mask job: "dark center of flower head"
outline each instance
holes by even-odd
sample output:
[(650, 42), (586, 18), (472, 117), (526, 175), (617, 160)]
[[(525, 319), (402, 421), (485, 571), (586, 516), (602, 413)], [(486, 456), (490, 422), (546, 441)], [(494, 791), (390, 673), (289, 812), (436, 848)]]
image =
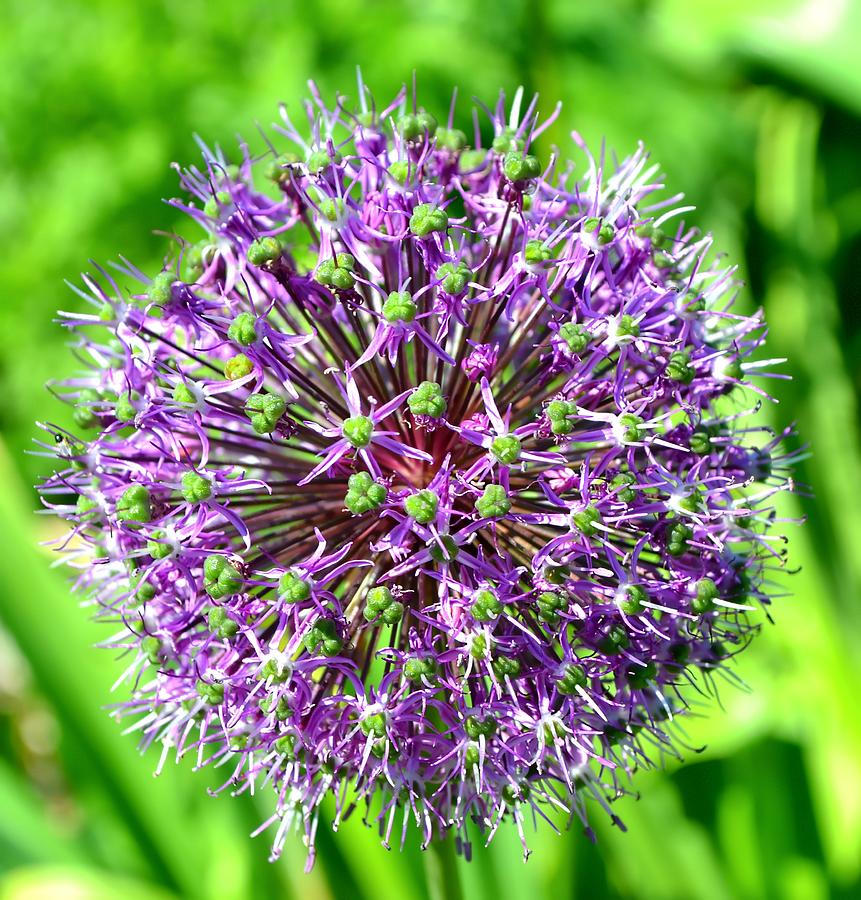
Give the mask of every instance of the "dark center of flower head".
[(117, 266), (131, 293), (110, 274), (85, 279), (93, 312), (68, 317), (90, 366), (62, 391), (74, 407), (75, 435), (55, 428), (63, 469), (43, 485), (44, 497), (93, 550), (83, 580), (107, 619), (121, 621), (136, 691), (123, 710), (138, 719), (144, 743), (229, 766), (230, 783), (274, 786), (277, 854), (292, 821), (313, 837), (322, 797), (332, 792), (341, 817), (357, 796), (367, 798), (387, 841), (404, 810), (414, 810), (426, 839), (450, 828), (491, 834), (507, 816), (520, 827), (530, 806), (564, 808), (586, 821), (585, 798), (614, 796), (651, 745), (672, 750), (670, 722), (685, 705), (684, 684), (721, 667), (751, 636), (750, 603), (764, 602), (763, 569), (774, 556), (766, 539), (773, 495), (788, 483), (788, 460), (747, 421), (739, 387), (762, 337), (762, 320), (731, 311), (735, 286), (707, 257), (711, 239), (685, 229), (653, 193), (658, 179), (641, 149), (611, 172), (586, 155), (582, 176), (545, 162), (533, 144), (547, 125), (517, 97), (510, 115), (500, 98), (487, 149), (407, 102), (405, 93), (378, 110), (361, 88), (357, 109), (312, 107), (309, 142), (284, 114), (285, 153), (263, 164), (273, 189), (258, 190), (251, 156), (231, 167), (218, 151), (181, 175), (190, 202), (175, 201), (206, 235), (151, 280), (130, 265)]

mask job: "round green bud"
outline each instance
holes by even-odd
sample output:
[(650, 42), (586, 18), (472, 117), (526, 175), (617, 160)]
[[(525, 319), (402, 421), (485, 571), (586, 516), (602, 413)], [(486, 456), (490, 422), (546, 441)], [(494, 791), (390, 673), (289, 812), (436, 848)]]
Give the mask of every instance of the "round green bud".
[(513, 182), (519, 182), (538, 177), (541, 173), (541, 164), (535, 156), (518, 151), (510, 151), (504, 156), (503, 171), (506, 178)]
[(135, 391), (119, 395), (115, 405), (114, 413), (117, 420), (124, 423), (130, 423), (135, 420), (138, 411), (135, 404), (140, 398), (139, 394)]
[(147, 297), (153, 303), (159, 306), (165, 306), (170, 302), (172, 295), (172, 286), (176, 280), (175, 273), (168, 271), (164, 271), (157, 274), (152, 280), (150, 285), (147, 290)]
[(463, 292), (467, 285), (472, 274), (471, 270), (465, 261), (461, 261), (456, 264), (451, 262), (442, 264), (436, 271), (436, 278), (440, 280), (442, 289), (445, 293), (455, 296)]
[(571, 353), (578, 354), (582, 353), (588, 345), (592, 336), (582, 324), (572, 322), (568, 322), (561, 325), (558, 332), (560, 339), (564, 341)]
[(185, 248), (181, 258), (183, 273), (185, 280), (191, 282), (196, 281), (203, 272), (204, 268), (211, 262), (214, 248), (210, 241), (205, 239)]
[(583, 231), (594, 233), (599, 244), (605, 244), (611, 242), (615, 235), (615, 228), (610, 224), (597, 217), (588, 217), (583, 224)]
[(410, 323), (414, 321), (417, 311), (417, 306), (408, 292), (393, 291), (389, 294), (382, 307), (382, 315), (389, 324), (402, 323)]
[(98, 391), (87, 387), (80, 392), (73, 415), (73, 419), (76, 425), (82, 429), (94, 429), (100, 426), (100, 422), (95, 410), (93, 409), (92, 404), (98, 403), (102, 399)]
[(238, 314), (228, 328), (228, 337), (232, 341), (246, 347), (251, 345), (257, 340), (256, 319), (252, 313), (247, 312), (243, 312)]
[(247, 253), (247, 258), (248, 262), (255, 266), (260, 267), (271, 263), (280, 258), (281, 254), (281, 246), (279, 242), (275, 237), (268, 236), (253, 241), (248, 248)]
[(307, 160), (307, 167), (310, 173), (316, 174), (320, 172), (331, 164), (337, 165), (341, 163), (343, 157), (336, 150), (331, 158), (327, 149), (317, 149), (310, 153)]
[(390, 589), (385, 586), (375, 586), (367, 591), (367, 606), (379, 612), (394, 602), (394, 597)]
[(600, 641), (598, 646), (601, 651), (608, 655), (615, 655), (630, 645), (630, 639), (627, 632), (623, 626), (619, 625), (614, 625), (609, 628), (606, 634)]
[(472, 657), (477, 660), (483, 660), (488, 654), (488, 641), (484, 634), (478, 633), (473, 636), (469, 646), (469, 652)]
[(220, 637), (229, 639), (235, 636), (239, 632), (239, 627), (238, 623), (228, 617), (226, 610), (221, 607), (211, 607), (208, 612), (207, 623), (210, 631), (214, 632)]
[(326, 198), (319, 203), (320, 214), (331, 223), (335, 223), (342, 219), (346, 210), (346, 206), (345, 201), (341, 198)]
[(222, 209), (232, 204), (232, 199), (230, 194), (222, 191), (217, 193), (206, 201), (204, 208), (204, 214), (211, 218), (219, 218)]
[(345, 499), (345, 505), (348, 510), (355, 515), (360, 515), (379, 507), (387, 500), (388, 490), (385, 485), (375, 482), (368, 472), (360, 472), (350, 476), (348, 480), (348, 489)]
[(540, 593), (537, 599), (538, 615), (539, 619), (552, 627), (557, 627), (561, 621), (560, 612), (566, 609), (568, 605), (568, 600), (564, 594), (549, 591)]
[(309, 583), (292, 572), (288, 571), (281, 576), (278, 589), (278, 593), (283, 602), (289, 604), (293, 604), (303, 602), (311, 598), (312, 590)]
[(623, 472), (618, 474), (611, 480), (610, 485), (611, 489), (615, 491), (617, 499), (624, 503), (632, 503), (636, 498), (636, 491), (629, 486), (636, 483), (636, 478), (631, 474), (627, 472)]
[(386, 719), (384, 713), (376, 713), (366, 717), (360, 721), (361, 730), (367, 735), (373, 735), (379, 738), (385, 737), (386, 731)]
[(354, 448), (359, 449), (367, 447), (371, 442), (374, 429), (374, 425), (371, 419), (362, 415), (357, 415), (349, 417), (345, 420), (342, 426), (342, 435)]
[(499, 617), (503, 610), (503, 605), (495, 595), (494, 593), (487, 589), (480, 589), (475, 593), (471, 608), (471, 612), (474, 618), (478, 621), (487, 622), (492, 621)]
[(719, 598), (719, 591), (717, 586), (713, 580), (709, 578), (704, 578), (697, 581), (695, 588), (695, 595), (691, 602), (691, 611), (698, 616), (706, 614), (713, 611), (715, 607), (715, 600)]
[(89, 517), (93, 517), (99, 509), (99, 504), (94, 500), (84, 494), (78, 494), (76, 502), (76, 513), (80, 518)]
[(289, 666), (284, 666), (274, 659), (269, 658), (259, 670), (256, 676), (261, 681), (273, 683), (285, 683), (291, 678), (291, 670)]
[(329, 657), (338, 655), (343, 647), (343, 640), (339, 634), (336, 623), (331, 619), (319, 618), (303, 638), (303, 643), (308, 653), (319, 653), (324, 656)]
[(459, 547), (453, 537), (448, 534), (443, 534), (437, 539), (431, 539), (429, 552), (432, 559), (441, 564), (446, 563), (450, 563), (456, 559), (459, 551)]
[(296, 735), (292, 734), (286, 734), (279, 737), (274, 741), (273, 746), (276, 752), (287, 757), (292, 759), (295, 755)]
[(566, 566), (548, 566), (544, 573), (544, 578), (548, 583), (556, 585), (564, 585), (569, 579), (572, 571)]
[(416, 141), (426, 137), (433, 137), (439, 127), (436, 118), (431, 114), (421, 109), (417, 114), (407, 114), (400, 116), (397, 122), (398, 131), (406, 141)]
[(695, 371), (690, 362), (688, 353), (679, 351), (671, 353), (666, 369), (666, 376), (671, 380), (686, 384), (690, 384), (695, 375)]
[(198, 503), (208, 499), (212, 496), (212, 482), (208, 479), (193, 470), (183, 474), (181, 481), (181, 493), (186, 502), (193, 503)]
[(355, 284), (355, 277), (349, 270), (339, 267), (335, 267), (331, 276), (331, 286), (340, 290), (349, 290), (353, 288)]
[(405, 185), (408, 179), (410, 171), (410, 163), (406, 160), (397, 160), (390, 165), (389, 169), (389, 173), (395, 182), (401, 186)]
[(720, 380), (725, 381), (729, 380), (738, 381), (742, 380), (744, 373), (739, 359), (736, 355), (729, 357), (721, 357), (714, 363), (714, 373)]
[(130, 583), (135, 597), (139, 602), (144, 603), (148, 602), (155, 598), (157, 591), (156, 585), (149, 581), (141, 582), (139, 576), (133, 576)]
[(467, 141), (466, 135), (462, 130), (443, 127), (436, 128), (436, 143), (438, 149), (444, 149), (454, 153), (462, 151), (466, 147)]
[(624, 413), (618, 417), (618, 422), (624, 429), (624, 441), (630, 443), (635, 443), (643, 440), (643, 431), (641, 427), (644, 423), (643, 418), (631, 413)]
[(480, 748), (478, 744), (470, 743), (466, 748), (464, 758), (464, 763), (467, 769), (472, 769), (479, 765), (480, 759)]
[(688, 543), (693, 534), (693, 532), (691, 528), (681, 523), (676, 523), (671, 526), (667, 539), (667, 543), (666, 550), (669, 555), (675, 557), (681, 556), (688, 550)]
[(198, 695), (209, 705), (218, 705), (222, 703), (224, 699), (224, 685), (221, 683), (210, 683), (202, 680), (198, 680), (195, 685)]
[(513, 151), (522, 151), (525, 147), (525, 140), (516, 136), (516, 129), (509, 127), (505, 127), (500, 134), (495, 137), (492, 143), (492, 148), (496, 153), (503, 154)]
[(439, 419), (445, 412), (447, 407), (446, 401), (442, 395), (441, 388), (437, 382), (423, 381), (413, 391), (408, 398), (408, 405), (413, 415), (421, 415)]
[(254, 394), (249, 397), (246, 402), (245, 410), (250, 419), (254, 431), (259, 434), (271, 434), (276, 428), (279, 420), (286, 410), (286, 403), (282, 397), (272, 394)]
[(380, 613), (380, 617), (385, 624), (390, 625), (395, 625), (401, 620), (404, 611), (404, 607), (402, 603), (398, 601), (394, 601)]
[(225, 374), (227, 379), (233, 381), (244, 377), (253, 371), (253, 365), (250, 359), (245, 355), (240, 353), (231, 358), (225, 365)]
[(690, 655), (690, 645), (686, 643), (678, 643), (676, 644), (671, 644), (669, 648), (669, 654), (671, 661), (668, 665), (669, 670), (674, 670), (682, 668), (686, 665)]
[(438, 495), (434, 491), (427, 489), (423, 489), (407, 497), (404, 502), (404, 508), (408, 516), (420, 524), (425, 525), (429, 524), (435, 520), (437, 514), (439, 501)]
[(432, 204), (425, 203), (416, 206), (409, 220), (409, 229), (414, 236), (425, 237), (431, 233), (445, 231), (448, 227), (448, 216), (446, 212)]
[(527, 242), (524, 252), (524, 258), (528, 265), (538, 266), (552, 258), (552, 251), (542, 241), (536, 240), (531, 240)]
[(470, 172), (485, 167), (488, 159), (488, 154), (487, 150), (481, 149), (474, 149), (470, 150), (464, 150), (461, 154), (458, 161), (458, 167), (461, 172)]
[(496, 733), (497, 727), (496, 721), (490, 715), (482, 719), (476, 715), (470, 715), (465, 718), (464, 727), (467, 736), (472, 740), (478, 740), (482, 735), (486, 738), (490, 738)]
[(173, 400), (178, 403), (187, 406), (194, 406), (197, 402), (197, 396), (188, 384), (188, 383), (181, 381), (176, 384), (172, 393)]
[(575, 414), (576, 410), (575, 404), (571, 402), (563, 400), (554, 400), (549, 402), (545, 410), (547, 416), (550, 422), (552, 433), (556, 435), (565, 435), (569, 434), (573, 431), (574, 425), (569, 417)]
[(226, 557), (218, 555), (210, 555), (205, 560), (203, 569), (204, 581), (204, 588), (209, 596), (216, 601), (238, 593), (241, 589), (243, 579), (235, 565), (229, 561)]
[(153, 560), (161, 560), (169, 557), (173, 552), (174, 548), (172, 544), (165, 540), (164, 532), (158, 531), (153, 533), (151, 538), (147, 543), (147, 551)]
[(601, 515), (598, 509), (591, 504), (586, 506), (583, 510), (573, 513), (571, 518), (573, 527), (586, 537), (594, 536), (600, 530), (597, 526), (601, 521)]
[(352, 255), (344, 253), (338, 253), (334, 259), (323, 260), (319, 265), (314, 276), (316, 281), (327, 286), (342, 290), (350, 290), (355, 284), (355, 278), (353, 271), (356, 262)]
[(488, 484), (481, 495), (475, 502), (475, 508), (481, 518), (494, 518), (505, 516), (510, 510), (512, 505), (504, 488), (497, 484)]
[(508, 466), (515, 464), (520, 459), (521, 451), (521, 441), (515, 435), (504, 435), (496, 437), (491, 445), (490, 450), (491, 454), (500, 464)]
[(403, 671), (404, 677), (413, 682), (430, 681), (434, 679), (436, 672), (436, 665), (434, 661), (431, 657), (409, 657), (404, 661)]
[(515, 678), (521, 673), (521, 664), (519, 660), (512, 657), (500, 656), (493, 660), (492, 665), (494, 672), (498, 679), (511, 678)]
[(290, 167), (300, 162), (299, 158), (296, 154), (290, 153), (282, 155), (271, 161), (267, 165), (264, 173), (266, 178), (282, 186), (290, 182)]
[(650, 662), (644, 665), (635, 664), (631, 666), (626, 670), (625, 675), (629, 685), (635, 689), (644, 690), (654, 680), (657, 674), (657, 668), (654, 663)]
[(689, 445), (692, 452), (698, 455), (706, 456), (712, 451), (711, 437), (706, 429), (698, 429), (692, 433), (689, 439)]
[(617, 338), (637, 338), (640, 334), (640, 329), (639, 325), (629, 313), (621, 315), (616, 327), (616, 332)]
[(577, 693), (577, 689), (585, 687), (587, 680), (586, 674), (581, 665), (571, 664), (567, 664), (564, 668), (561, 675), (557, 681), (557, 691), (564, 695), (571, 695)]
[(696, 513), (702, 506), (702, 499), (698, 491), (695, 489), (688, 494), (681, 497), (676, 501), (678, 509), (690, 513)]
[(145, 635), (141, 641), (140, 648), (142, 653), (151, 664), (157, 666), (162, 662), (164, 656), (161, 642), (155, 635)]
[(126, 522), (134, 522), (147, 523), (151, 520), (152, 512), (152, 504), (150, 492), (143, 484), (133, 484), (125, 490), (116, 503), (116, 516), (118, 520)]
[(503, 799), (507, 805), (512, 806), (527, 801), (530, 793), (530, 788), (526, 782), (522, 782), (516, 786), (509, 784), (505, 784), (502, 789), (501, 794)]
[(625, 596), (618, 605), (626, 615), (639, 615), (645, 610), (644, 603), (649, 599), (646, 592), (641, 586), (634, 584), (626, 586), (625, 592)]

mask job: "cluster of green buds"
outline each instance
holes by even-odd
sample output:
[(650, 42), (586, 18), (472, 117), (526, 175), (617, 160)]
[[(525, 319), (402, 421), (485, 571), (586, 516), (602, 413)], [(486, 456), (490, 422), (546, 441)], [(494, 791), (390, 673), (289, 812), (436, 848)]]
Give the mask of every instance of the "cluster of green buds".
[(404, 610), (403, 604), (394, 597), (390, 589), (384, 586), (375, 586), (368, 591), (363, 612), (364, 618), (369, 622), (381, 621), (389, 625), (395, 625), (401, 620)]

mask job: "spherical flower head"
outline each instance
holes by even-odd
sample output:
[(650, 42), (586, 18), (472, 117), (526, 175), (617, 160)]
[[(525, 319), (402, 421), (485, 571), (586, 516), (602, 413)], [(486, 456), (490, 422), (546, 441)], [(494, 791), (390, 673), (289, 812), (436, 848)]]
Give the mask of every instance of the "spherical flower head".
[(204, 149), (203, 163), (180, 171), (184, 198), (173, 201), (201, 236), (151, 277), (123, 261), (121, 282), (84, 276), (89, 310), (63, 314), (86, 368), (54, 391), (72, 407), (73, 432), (47, 425), (58, 471), (41, 485), (45, 505), (68, 522), (79, 580), (112, 630), (108, 644), (125, 655), (130, 694), (120, 708), (149, 745), (213, 768), (230, 792), (272, 786), (274, 858), (296, 827), (313, 857), (323, 800), (330, 797), (337, 824), (358, 801), (366, 805), (387, 846), (414, 820), (425, 844), (452, 829), (467, 848), (512, 823), (528, 853), (527, 825), (562, 807), (585, 826), (629, 789), (636, 771), (684, 744), (675, 731), (690, 698), (705, 696), (758, 629), (758, 610), (770, 602), (771, 569), (784, 563), (774, 503), (792, 484), (793, 454), (749, 412), (766, 390), (765, 323), (733, 306), (737, 287), (704, 236), (685, 226), (641, 147), (617, 165), (594, 159), (577, 138), (574, 164), (552, 163), (542, 136), (550, 123), (519, 95), (491, 107), (489, 147), (456, 126), (471, 119), (466, 109), (438, 119), (403, 91), (389, 104), (374, 104), (361, 84), (356, 109), (340, 97), (329, 110), (316, 87), (305, 126), (283, 111), (271, 159)]

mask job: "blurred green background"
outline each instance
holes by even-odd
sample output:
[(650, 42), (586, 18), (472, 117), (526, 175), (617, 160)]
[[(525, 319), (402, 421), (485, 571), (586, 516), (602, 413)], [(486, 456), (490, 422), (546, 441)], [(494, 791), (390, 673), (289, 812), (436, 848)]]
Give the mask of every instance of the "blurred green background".
[(301, 874), (304, 850), (292, 842), (279, 864), (267, 865), (268, 839), (246, 837), (263, 815), (253, 799), (208, 798), (208, 775), (175, 768), (154, 781), (154, 765), (103, 711), (122, 664), (91, 646), (103, 636), (69, 594), (65, 577), (36, 544), (52, 532), (47, 519), (35, 517), (33, 485), (48, 463), (26, 454), (37, 419), (66, 420), (41, 384), (74, 368), (52, 313), (77, 303), (61, 280), (120, 253), (153, 272), (168, 244), (152, 230), (177, 224), (160, 199), (177, 193), (169, 162), (197, 160), (193, 131), (231, 151), (240, 132), (260, 147), (253, 124), (273, 122), (280, 99), (295, 104), (312, 76), (327, 94), (354, 91), (357, 62), (379, 98), (388, 98), (416, 68), (424, 106), (444, 115), (452, 88), (491, 101), (500, 87), (541, 92), (545, 111), (562, 98), (564, 114), (545, 142), (567, 148), (570, 127), (624, 154), (641, 138), (698, 209), (693, 217), (742, 268), (745, 306), (764, 304), (771, 327), (770, 354), (789, 357), (794, 381), (776, 383), (779, 405), (763, 414), (777, 424), (795, 420), (814, 452), (797, 473), (816, 499), (790, 498), (781, 512), (809, 518), (805, 528), (789, 527), (797, 574), (781, 579), (775, 619), (737, 666), (751, 691), (724, 690), (724, 713), (713, 706), (687, 724), (691, 748), (686, 765), (638, 777), (642, 797), (618, 803), (629, 834), (610, 829), (596, 810), (597, 848), (576, 832), (560, 837), (542, 829), (524, 866), (514, 831), (505, 832), (462, 873), (470, 900), (501, 897), (762, 898), (812, 899), (861, 897), (861, 718), (858, 713), (861, 672), (861, 458), (857, 412), (861, 384), (861, 166), (861, 4), (853, 0), (417, 0), (402, 4), (341, 2), (0, 0), (0, 535), (0, 900), (43, 898), (424, 898), (419, 851), (387, 853), (357, 821), (333, 837), (321, 826), (319, 863), (310, 877)]

